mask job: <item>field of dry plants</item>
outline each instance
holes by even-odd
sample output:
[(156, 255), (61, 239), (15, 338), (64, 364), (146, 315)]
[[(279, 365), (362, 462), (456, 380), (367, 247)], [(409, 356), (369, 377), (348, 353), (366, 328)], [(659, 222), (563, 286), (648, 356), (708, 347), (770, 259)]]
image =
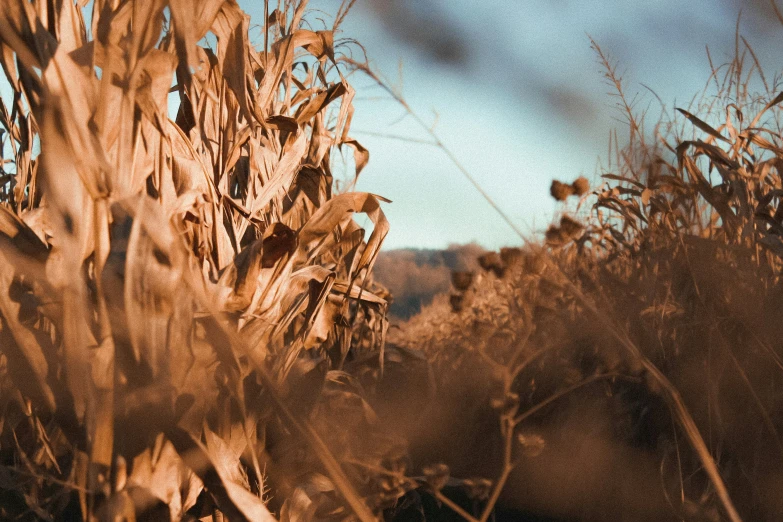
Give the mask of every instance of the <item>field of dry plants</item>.
[[(334, 37), (353, 2), (343, 2), (328, 28), (319, 15), (308, 19), (307, 1), (264, 2), (268, 14), (250, 38), (251, 21), (234, 0), (8, 0), (0, 2), (0, 63), (13, 93), (0, 106), (0, 520), (412, 520), (630, 520), (783, 520), (783, 287), (780, 280), (783, 252), (783, 147), (780, 78), (764, 76), (750, 47), (738, 34), (735, 61), (715, 66), (706, 93), (686, 110), (663, 114), (654, 131), (634, 109), (610, 59), (593, 43), (628, 125), (626, 139), (613, 134), (600, 184), (582, 178), (552, 182), (552, 196), (562, 202), (562, 214), (541, 239), (479, 257), (480, 269), (453, 273), (452, 290), (405, 323), (388, 327), (389, 294), (370, 274), (389, 226), (377, 195), (335, 189), (332, 160), (343, 154), (359, 175), (370, 153), (350, 135), (354, 74), (380, 81), (362, 61), (359, 43)], [(359, 213), (373, 222), (368, 235), (353, 218)]]

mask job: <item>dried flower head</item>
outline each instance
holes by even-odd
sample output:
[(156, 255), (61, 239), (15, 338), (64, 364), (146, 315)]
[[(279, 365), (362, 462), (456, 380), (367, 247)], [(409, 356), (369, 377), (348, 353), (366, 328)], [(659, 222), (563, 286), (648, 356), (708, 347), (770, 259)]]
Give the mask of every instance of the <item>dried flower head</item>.
[(500, 256), (503, 263), (506, 268), (512, 267), (522, 261), (523, 255), (522, 249), (518, 248), (511, 248), (505, 247), (500, 249)]
[(547, 243), (551, 245), (559, 245), (563, 244), (566, 240), (565, 234), (561, 231), (560, 227), (554, 225), (550, 225), (547, 229), (545, 233), (545, 238)]
[(474, 274), (472, 271), (452, 271), (451, 278), (452, 284), (456, 290), (460, 291), (464, 291), (468, 289), (473, 282)]
[(497, 277), (502, 277), (505, 271), (505, 268), (501, 256), (496, 252), (487, 252), (478, 258), (479, 265), (486, 271), (493, 271)]
[(520, 399), (518, 394), (510, 391), (505, 391), (501, 394), (490, 398), (490, 406), (502, 415), (512, 417), (515, 415), (519, 407)]
[(567, 239), (573, 239), (579, 235), (585, 227), (577, 221), (569, 216), (565, 215), (561, 217), (560, 224), (560, 230), (563, 236)]
[(473, 479), (467, 479), (463, 480), (463, 485), (469, 498), (481, 501), (488, 499), (491, 492), (493, 483), (491, 480), (484, 478), (475, 478)]
[(546, 444), (544, 439), (540, 435), (532, 433), (520, 433), (518, 436), (518, 440), (523, 450), (523, 454), (528, 457), (536, 457), (542, 453)]
[(590, 184), (586, 177), (580, 176), (571, 185), (575, 194), (580, 197), (588, 193), (590, 189)]
[(550, 193), (555, 200), (560, 202), (566, 201), (568, 197), (574, 194), (574, 187), (556, 180), (553, 180), (550, 189)]

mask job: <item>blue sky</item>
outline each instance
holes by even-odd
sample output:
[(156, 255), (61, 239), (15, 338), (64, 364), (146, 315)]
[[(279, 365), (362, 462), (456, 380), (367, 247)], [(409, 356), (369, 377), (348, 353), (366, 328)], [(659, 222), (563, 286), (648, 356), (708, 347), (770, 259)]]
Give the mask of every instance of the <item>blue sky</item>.
[[(705, 48), (708, 44), (715, 63), (726, 63), (733, 56), (736, 18), (742, 8), (740, 32), (754, 48), (769, 77), (781, 70), (779, 53), (783, 30), (766, 1), (734, 0), (651, 1), (609, 0), (357, 0), (339, 35), (360, 40), (374, 67), (395, 84), (401, 76), (405, 99), (425, 119), (435, 122), (438, 135), (517, 225), (526, 233), (544, 230), (558, 208), (547, 193), (552, 179), (571, 180), (581, 174), (593, 179), (599, 157), (606, 158), (609, 130), (618, 127), (622, 140), (623, 130), (587, 35), (591, 36), (618, 62), (630, 95), (639, 92), (639, 109), (650, 105), (650, 116), (658, 116), (661, 107), (641, 84), (653, 89), (669, 107), (687, 107), (692, 97), (703, 89), (710, 73)], [(369, 132), (427, 139), (426, 134), (404, 115), (404, 111), (366, 80), (355, 76), (353, 82), (358, 92), (352, 134), (370, 149), (371, 159), (356, 188), (384, 195), (394, 201), (384, 209), (392, 224), (386, 248), (415, 247), (443, 248), (451, 243), (477, 242), (488, 248), (519, 244), (520, 240), (437, 148), (375, 136)], [(310, 6), (333, 15), (339, 5), (338, 0), (311, 0)], [(259, 2), (239, 2), (256, 19), (260, 19)]]

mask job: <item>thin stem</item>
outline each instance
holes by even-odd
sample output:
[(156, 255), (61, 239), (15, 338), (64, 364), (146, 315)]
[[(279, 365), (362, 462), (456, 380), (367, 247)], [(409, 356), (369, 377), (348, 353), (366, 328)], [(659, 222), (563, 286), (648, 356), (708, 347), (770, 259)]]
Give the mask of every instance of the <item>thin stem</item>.
[(517, 425), (534, 414), (550, 404), (580, 388), (601, 380), (612, 378), (622, 377), (622, 375), (615, 373), (608, 373), (606, 374), (600, 374), (589, 377), (559, 392), (554, 394), (518, 416), (514, 419), (514, 423)]
[(486, 522), (489, 518), (510, 475), (514, 467), (512, 460), (513, 439), (516, 423), (509, 417), (504, 416), (502, 419), (505, 441), (503, 463), (503, 468), (501, 474), (496, 483), (490, 497), (487, 502), (480, 518), (480, 522)]
[(442, 141), (434, 129), (425, 122), (408, 104), (402, 96), (393, 89), (387, 85), (385, 81), (372, 71), (367, 64), (358, 62), (346, 57), (341, 59), (368, 75), (372, 79), (382, 88), (398, 103), (404, 108), (408, 115), (412, 117), (416, 123), (420, 125), (433, 140), (432, 144), (441, 150), (457, 168), (460, 172), (474, 187), (489, 204), (510, 227), (523, 242), (527, 239), (522, 232), (477, 181), (451, 151)]
[(678, 390), (658, 368), (652, 363), (618, 326), (614, 325), (607, 314), (601, 314), (593, 303), (587, 299), (575, 285), (570, 282), (562, 270), (557, 268), (565, 279), (565, 286), (581, 305), (596, 318), (619, 343), (628, 351), (632, 358), (641, 363), (646, 372), (649, 379), (657, 384), (661, 396), (667, 401), (674, 412), (677, 419), (703, 466), (716, 492), (727, 515), (732, 522), (738, 522), (742, 521), (732, 501), (717, 465), (710, 452)]
[(479, 522), (477, 519), (465, 511), (463, 508), (447, 497), (440, 491), (435, 491), (434, 495), (436, 499), (451, 509), (460, 516), (464, 518), (467, 522)]

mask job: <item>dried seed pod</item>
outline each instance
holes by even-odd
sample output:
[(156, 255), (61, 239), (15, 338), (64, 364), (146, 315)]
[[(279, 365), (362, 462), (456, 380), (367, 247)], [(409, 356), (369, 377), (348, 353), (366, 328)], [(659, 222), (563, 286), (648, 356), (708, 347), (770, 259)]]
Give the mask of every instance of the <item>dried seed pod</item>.
[(573, 239), (581, 233), (584, 228), (582, 224), (577, 221), (569, 216), (565, 215), (561, 217), (560, 224), (560, 230), (563, 235), (568, 239)]
[(555, 200), (560, 201), (565, 201), (570, 196), (574, 194), (574, 187), (556, 180), (553, 180), (550, 189), (550, 193)]
[(576, 195), (581, 197), (589, 192), (590, 188), (590, 184), (586, 177), (580, 176), (571, 185), (573, 190)]
[(474, 272), (470, 271), (452, 271), (451, 278), (452, 284), (456, 290), (460, 291), (464, 291), (468, 289), (472, 283), (474, 276)]
[(498, 277), (502, 277), (505, 271), (505, 268), (502, 260), (500, 256), (497, 252), (488, 252), (478, 257), (479, 265), (486, 271), (493, 271)]

